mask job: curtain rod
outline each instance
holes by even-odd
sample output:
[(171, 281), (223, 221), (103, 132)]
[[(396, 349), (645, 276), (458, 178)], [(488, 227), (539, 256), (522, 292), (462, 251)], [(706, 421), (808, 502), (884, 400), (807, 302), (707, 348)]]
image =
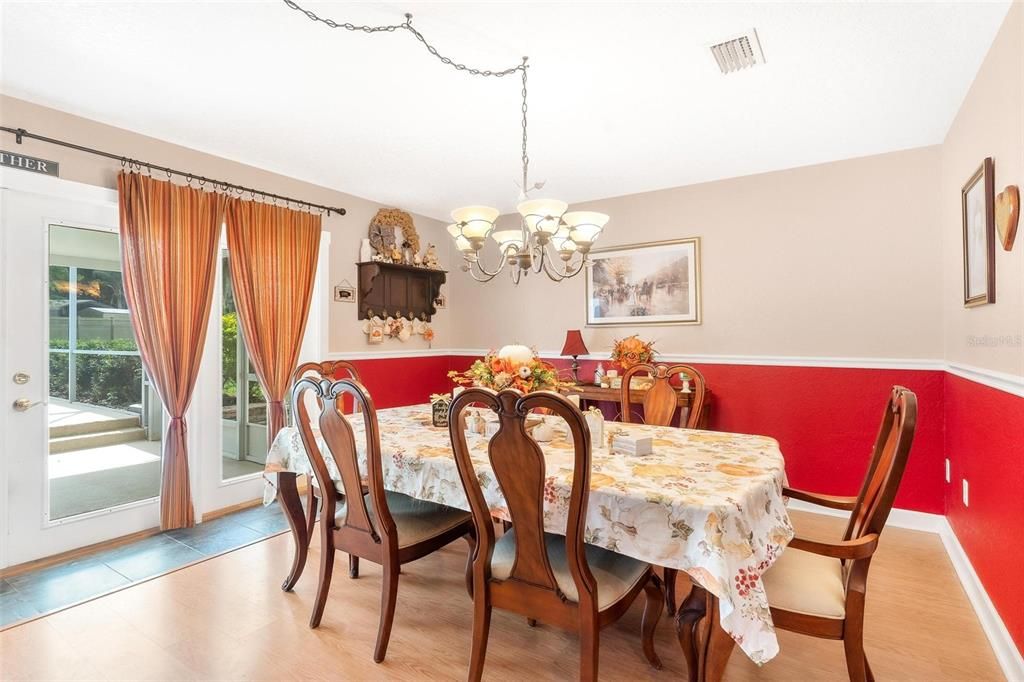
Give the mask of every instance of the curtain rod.
[(120, 162), (123, 168), (140, 170), (144, 167), (150, 172), (154, 170), (166, 173), (169, 179), (173, 174), (185, 178), (190, 187), (193, 180), (197, 181), (201, 186), (208, 182), (221, 191), (233, 190), (240, 195), (247, 193), (253, 198), (281, 200), (325, 211), (329, 216), (333, 213), (346, 216), (346, 209), (318, 204), (222, 181), (211, 179), (203, 176), (174, 169), (80, 145), (70, 142), (47, 137), (29, 132), (25, 129), (0, 126), (0, 130), (15, 135), (17, 144), (21, 144), (26, 137), (35, 140), (80, 151)]

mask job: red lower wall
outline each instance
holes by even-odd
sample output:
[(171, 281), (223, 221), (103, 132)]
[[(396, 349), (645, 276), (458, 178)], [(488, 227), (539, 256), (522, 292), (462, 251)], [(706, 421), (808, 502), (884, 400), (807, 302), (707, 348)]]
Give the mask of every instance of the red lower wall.
[(440, 355), (436, 356), (351, 360), (359, 371), (361, 381), (370, 392), (377, 408), (384, 408), (416, 404), (429, 402), (429, 396), (433, 393), (447, 392), (451, 390), (451, 383), (447, 376), (449, 370), (450, 356)]
[[(855, 495), (859, 490), (891, 387), (899, 383), (918, 395), (919, 413), (915, 444), (896, 503), (899, 508), (942, 514), (944, 507), (941, 483), (943, 479), (943, 371), (933, 370), (890, 370), (751, 365), (696, 364), (713, 392), (709, 425), (712, 430), (768, 435), (779, 440), (791, 486), (830, 494)], [(581, 362), (580, 380), (592, 377), (597, 362)], [(555, 360), (556, 366), (568, 366), (562, 360)]]
[[(945, 417), (946, 449), (952, 465), (952, 485), (942, 485), (946, 493), (946, 515), (958, 539), (1019, 650), (1024, 652), (1024, 580), (1020, 577), (1024, 554), (1019, 538), (1024, 522), (1024, 398), (947, 373), (945, 380)], [(960, 482), (963, 478), (969, 482), (969, 506), (964, 507)]]
[[(903, 385), (918, 393), (919, 417), (914, 449), (897, 502), (900, 508), (943, 514), (943, 371), (891, 370), (735, 365), (700, 365), (714, 396), (709, 427), (716, 430), (769, 435), (779, 440), (792, 486), (833, 494), (857, 494), (890, 390), (895, 383)], [(448, 369), (465, 370), (474, 359), (466, 356), (437, 356), (355, 361), (379, 408), (426, 402), (430, 394), (447, 391), (452, 387), (446, 376)], [(592, 378), (597, 362), (583, 361), (579, 376)], [(567, 367), (569, 363), (557, 358), (556, 366)]]

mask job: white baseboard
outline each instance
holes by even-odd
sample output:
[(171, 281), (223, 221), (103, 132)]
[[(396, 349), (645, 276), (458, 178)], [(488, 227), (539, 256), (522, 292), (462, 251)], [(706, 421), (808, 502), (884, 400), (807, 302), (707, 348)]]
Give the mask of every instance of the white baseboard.
[[(939, 535), (961, 583), (976, 614), (1006, 678), (1012, 682), (1024, 682), (1024, 660), (976, 573), (950, 524), (945, 516), (901, 509), (893, 509), (889, 516), (888, 525), (901, 528), (934, 533)], [(850, 516), (848, 512), (820, 507), (803, 501), (790, 499), (788, 507), (792, 510), (846, 518)]]
[(962, 585), (976, 613), (1006, 678), (1013, 682), (1024, 682), (1024, 657), (1017, 648), (1005, 625), (984, 588), (969, 559), (947, 519), (943, 518), (943, 529), (939, 534)]
[[(895, 508), (891, 512), (887, 522), (889, 526), (934, 533), (941, 533), (949, 526), (944, 515), (928, 513)], [(849, 512), (821, 507), (813, 504), (790, 498), (788, 505), (789, 509), (799, 511), (846, 518), (850, 516)]]

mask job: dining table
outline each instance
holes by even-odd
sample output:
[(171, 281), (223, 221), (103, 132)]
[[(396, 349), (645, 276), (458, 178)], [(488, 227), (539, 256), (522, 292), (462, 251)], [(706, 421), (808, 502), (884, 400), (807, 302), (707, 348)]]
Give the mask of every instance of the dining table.
[[(779, 648), (761, 576), (771, 567), (794, 535), (782, 490), (787, 483), (783, 456), (776, 439), (764, 436), (611, 422), (604, 423), (605, 437), (592, 440), (590, 491), (586, 517), (585, 542), (662, 567), (686, 572), (694, 587), (677, 610), (675, 624), (691, 680), (720, 680), (734, 645), (759, 666), (774, 658)], [(429, 403), (377, 410), (385, 488), (416, 498), (468, 510), (469, 504), (460, 480), (447, 427), (434, 427)], [(313, 472), (298, 430), (287, 426), (278, 433), (268, 452), (266, 504), (279, 499), (294, 538), (295, 556), (282, 588), (291, 590), (303, 571), (309, 540), (297, 479)], [(562, 418), (548, 415), (555, 437), (539, 444), (546, 460), (544, 524), (548, 532), (564, 534), (575, 451)], [(468, 433), (469, 451), (486, 499), (496, 520), (511, 521), (488, 459), (486, 433)], [(650, 454), (622, 454), (612, 447), (610, 436), (653, 439)], [(362, 414), (351, 415), (361, 466), (366, 467)], [(332, 458), (325, 457), (332, 479), (340, 479)], [(320, 435), (315, 433), (323, 453), (329, 452)]]

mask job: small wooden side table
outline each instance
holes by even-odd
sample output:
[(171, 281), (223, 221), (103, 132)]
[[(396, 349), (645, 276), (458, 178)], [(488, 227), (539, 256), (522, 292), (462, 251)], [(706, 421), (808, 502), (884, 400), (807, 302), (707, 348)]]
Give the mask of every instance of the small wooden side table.
[[(566, 386), (559, 389), (563, 395), (580, 395), (581, 408), (586, 408), (588, 403), (613, 403), (618, 406), (618, 410), (621, 414), (621, 390), (617, 388), (608, 388), (593, 384), (581, 384), (573, 386)], [(677, 404), (682, 410), (680, 421), (685, 424), (689, 409), (692, 403), (693, 393), (677, 391)], [(705, 405), (699, 428), (706, 428), (707, 421), (711, 406), (711, 388), (705, 388)], [(631, 389), (630, 394), (630, 403), (642, 405), (644, 396), (647, 389)]]

